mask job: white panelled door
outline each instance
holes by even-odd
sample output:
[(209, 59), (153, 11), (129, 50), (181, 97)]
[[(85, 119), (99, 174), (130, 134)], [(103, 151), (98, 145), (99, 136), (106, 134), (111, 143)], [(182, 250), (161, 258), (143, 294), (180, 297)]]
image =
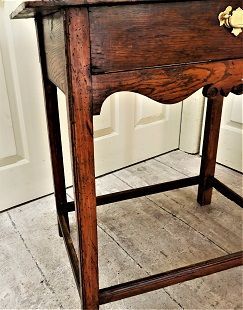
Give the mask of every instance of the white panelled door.
[(231, 94), (225, 99), (224, 104), (223, 113), (222, 117), (219, 144), (218, 154), (217, 161), (225, 166), (230, 167), (243, 173), (243, 148), (242, 150), (243, 142), (243, 96), (238, 96)]
[(0, 6), (0, 77), (1, 81), (0, 86), (0, 129), (0, 211), (23, 202), (48, 193), (52, 187), (48, 149), (48, 145), (46, 137), (47, 132), (46, 129), (42, 90), (40, 85), (41, 77), (40, 71), (38, 65), (38, 56), (37, 45), (35, 39), (35, 32), (33, 20), (29, 20), (23, 23), (21, 21), (11, 22), (9, 19), (9, 13), (14, 5), (12, 1), (4, 2), (4, 7)]
[(95, 129), (95, 151), (96, 175), (100, 175), (152, 157), (178, 148), (180, 132), (181, 108), (181, 103), (174, 105), (162, 105), (141, 95), (126, 92), (122, 92), (113, 95), (106, 100), (102, 108), (101, 116), (96, 116), (94, 121)]
[[(240, 172), (243, 172), (243, 96), (238, 96), (233, 94), (229, 94), (224, 100), (220, 131), (218, 148), (217, 159), (217, 163), (219, 163)], [(206, 103), (205, 105), (202, 130), (200, 151), (200, 155), (202, 154), (203, 138), (206, 110)]]
[[(33, 20), (25, 20), (9, 21), (9, 12), (16, 6), (16, 1), (4, 1), (4, 8), (0, 6), (0, 141), (0, 211), (13, 206), (47, 194), (53, 192), (51, 169), (45, 117), (41, 77), (34, 22)], [(179, 144), (181, 109), (181, 104), (166, 106), (134, 93), (121, 92), (113, 95), (106, 100), (103, 106), (101, 116), (94, 116), (95, 132), (95, 142), (96, 176), (101, 175), (131, 164), (177, 148)], [(67, 117), (65, 103), (65, 96), (59, 91), (59, 103), (65, 164), (65, 172), (68, 186), (72, 184), (68, 135)]]

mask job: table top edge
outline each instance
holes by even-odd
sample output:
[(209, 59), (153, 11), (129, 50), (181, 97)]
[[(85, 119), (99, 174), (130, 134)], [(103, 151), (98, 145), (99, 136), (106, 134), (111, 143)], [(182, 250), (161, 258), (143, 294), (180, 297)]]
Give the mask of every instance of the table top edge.
[[(60, 1), (52, 0), (33, 0), (31, 1), (24, 1), (11, 13), (10, 18), (13, 19), (17, 19), (34, 18), (38, 13), (41, 15), (47, 15), (51, 13), (55, 12), (63, 8), (73, 6), (98, 6), (111, 5), (134, 4), (140, 4), (144, 3), (148, 4), (149, 3), (177, 2), (190, 1), (188, 0), (58, 0)], [(203, 0), (189, 0), (192, 1), (205, 1)]]

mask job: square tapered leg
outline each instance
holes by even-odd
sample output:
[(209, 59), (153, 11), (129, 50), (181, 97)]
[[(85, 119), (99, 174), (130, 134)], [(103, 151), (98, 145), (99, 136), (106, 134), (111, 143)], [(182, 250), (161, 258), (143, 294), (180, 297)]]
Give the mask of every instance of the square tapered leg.
[(212, 186), (210, 185), (209, 178), (214, 176), (216, 164), (216, 160), (220, 127), (222, 111), (223, 103), (223, 96), (219, 95), (211, 99), (209, 97), (207, 104), (207, 108), (205, 126), (203, 147), (201, 163), (200, 178), (200, 182), (198, 192), (198, 203), (202, 206), (211, 204), (212, 194)]

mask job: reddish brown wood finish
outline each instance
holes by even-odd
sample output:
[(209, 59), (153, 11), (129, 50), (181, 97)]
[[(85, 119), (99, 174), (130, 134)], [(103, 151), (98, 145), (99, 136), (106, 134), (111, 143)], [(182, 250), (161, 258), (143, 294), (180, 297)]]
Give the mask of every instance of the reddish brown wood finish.
[(183, 282), (197, 278), (234, 267), (239, 266), (243, 264), (243, 252), (239, 252), (237, 253), (231, 254), (207, 261), (181, 268), (170, 271), (160, 274), (118, 285), (100, 290), (100, 304), (104, 304), (137, 295), (141, 294)]
[(71, 8), (66, 11), (66, 50), (68, 77), (68, 98), (67, 103), (68, 107), (72, 152), (75, 195), (75, 204), (77, 217), (78, 229), (80, 276), (80, 285), (83, 309), (98, 309), (98, 255), (97, 232), (96, 207), (95, 179), (94, 160), (93, 131), (92, 104), (90, 68), (90, 54), (89, 37), (88, 10), (85, 8), (80, 9), (76, 8)]
[[(43, 21), (41, 17), (36, 20), (36, 26), (39, 45), (39, 52), (42, 69), (42, 74), (44, 90), (47, 125), (48, 129), (50, 151), (52, 164), (52, 170), (54, 183), (54, 187), (56, 203), (56, 207), (58, 211), (62, 211), (62, 209), (67, 203), (66, 193), (65, 178), (63, 160), (62, 144), (61, 137), (59, 117), (59, 113), (57, 93), (57, 88), (48, 78), (46, 56), (45, 58)], [(65, 216), (67, 227), (69, 227), (68, 213), (66, 213)], [(59, 227), (59, 234), (61, 235), (60, 225)]]
[[(15, 19), (28, 18), (32, 18), (39, 14), (44, 15), (42, 16), (48, 15), (69, 6), (85, 6), (89, 5), (89, 6), (112, 5), (127, 4), (131, 3), (136, 4), (142, 3), (151, 2), (151, 0), (54, 0), (29, 0), (31, 1), (26, 1), (19, 5), (19, 7), (11, 14), (11, 18)], [(152, 0), (154, 2), (172, 2), (175, 0)], [(189, 1), (187, 0), (177, 0), (180, 1)], [(192, 2), (197, 0), (189, 0)], [(200, 1), (206, 1), (202, 0)]]
[[(221, 90), (225, 89), (227, 93), (222, 95), (227, 95), (233, 85), (238, 85), (242, 82), (243, 62), (241, 58), (237, 60), (194, 64), (187, 64), (168, 66), (114, 73), (97, 75), (92, 75), (93, 91), (93, 114), (99, 114), (102, 105), (105, 98), (115, 92), (124, 90), (137, 92), (145, 95), (157, 101), (165, 103), (174, 103), (184, 99), (197, 90), (205, 85), (213, 83)], [(48, 75), (51, 81), (66, 93), (67, 84), (66, 77), (65, 45), (64, 41), (63, 16), (57, 13), (47, 17), (44, 22), (45, 40), (45, 48), (47, 61)], [(237, 42), (242, 42), (241, 38), (236, 38)], [(179, 55), (176, 59), (180, 61)], [(101, 57), (98, 53), (96, 57)]]
[[(242, 78), (243, 74), (242, 37), (234, 38), (227, 29), (218, 27), (217, 14), (229, 4), (226, 0), (219, 1), (213, 0), (164, 0), (145, 3), (149, 0), (73, 0), (53, 1), (49, 0), (27, 1), (12, 15), (17, 18), (36, 16), (42, 69), (46, 101), (47, 118), (59, 223), (67, 249), (84, 309), (98, 309), (100, 304), (132, 296), (237, 266), (242, 264), (242, 251), (213, 260), (171, 271), (154, 276), (99, 290), (98, 279), (98, 255), (96, 205), (114, 202), (199, 183), (198, 201), (202, 206), (211, 202), (212, 186), (242, 207), (242, 198), (215, 178), (214, 174), (223, 97), (230, 93), (241, 94), (243, 90)], [(93, 123), (92, 114), (99, 114), (103, 101), (114, 92), (123, 91), (138, 92), (162, 103), (172, 104), (185, 99), (201, 87), (204, 87), (204, 95), (208, 97), (208, 104), (201, 171), (199, 176), (98, 197), (95, 192), (94, 148), (93, 143)], [(67, 203), (66, 197), (56, 85), (67, 94), (67, 105), (72, 156), (75, 193), (75, 203)], [(68, 213), (75, 208), (77, 217), (79, 249), (77, 255), (74, 249), (68, 229)], [(230, 5), (238, 6), (242, 3), (237, 0), (232, 0)]]
[[(219, 27), (218, 14), (223, 11), (229, 5), (229, 0), (214, 1), (216, 0), (207, 0), (190, 2), (192, 1), (180, 2), (176, 1), (168, 3), (158, 3), (135, 5), (103, 7), (98, 7), (90, 8), (90, 22), (92, 66), (92, 73), (98, 73), (113, 72), (166, 65), (188, 63), (217, 60), (231, 59), (243, 57), (242, 41), (231, 34), (229, 30), (224, 27)], [(230, 5), (235, 8), (242, 5), (242, 0), (231, 0)]]
[(202, 206), (207, 205), (211, 203), (212, 195), (212, 187), (208, 181), (209, 178), (214, 176), (216, 164), (216, 160), (218, 144), (219, 135), (223, 102), (223, 95), (219, 95), (213, 98), (209, 98), (207, 104), (207, 109), (205, 125), (204, 138), (202, 155), (200, 176), (200, 180), (198, 192), (198, 196), (197, 201)]
[(233, 86), (238, 85), (242, 83), (243, 69), (243, 59), (233, 60), (218, 62), (171, 66), (160, 68), (156, 68), (106, 74), (92, 76), (93, 94), (93, 114), (99, 114), (104, 100), (110, 95), (116, 92), (123, 91), (130, 91), (139, 93), (165, 104), (171, 104), (179, 102), (183, 100), (204, 86), (213, 84), (218, 90), (220, 94), (227, 95), (232, 90)]
[[(199, 180), (200, 180), (199, 176), (194, 176), (196, 177), (192, 177), (163, 183), (151, 185), (147, 186), (119, 192), (104, 195), (96, 197), (96, 205), (99, 206), (103, 205), (131, 199), (145, 196), (168, 191), (176, 189), (183, 188), (199, 184)], [(75, 207), (73, 202), (68, 202), (65, 209), (66, 212), (70, 212), (75, 211)]]

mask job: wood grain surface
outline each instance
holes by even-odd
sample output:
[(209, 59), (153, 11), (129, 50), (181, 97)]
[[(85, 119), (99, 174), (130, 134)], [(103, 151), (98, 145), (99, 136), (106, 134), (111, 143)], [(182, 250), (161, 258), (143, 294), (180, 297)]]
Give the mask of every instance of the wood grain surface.
[[(59, 10), (60, 9), (69, 6), (85, 6), (90, 5), (94, 6), (99, 5), (115, 5), (132, 3), (135, 4), (147, 2), (151, 2), (151, 0), (31, 0), (29, 1), (23, 1), (23, 3), (19, 5), (16, 9), (11, 15), (12, 18), (32, 18), (36, 16), (36, 14), (48, 15), (49, 14)], [(172, 2), (175, 0), (153, 0), (153, 2)], [(188, 0), (176, 0), (183, 2)], [(190, 0), (193, 1), (199, 1), (197, 0)], [(206, 1), (202, 0), (200, 1)]]
[[(90, 8), (90, 28), (91, 38), (92, 72), (97, 73), (114, 72), (119, 71), (132, 70), (141, 68), (175, 64), (239, 58), (243, 57), (242, 35), (235, 37), (226, 27), (219, 27), (218, 14), (223, 11), (229, 4), (228, 0), (216, 1), (212, 0), (185, 2), (155, 3), (148, 4), (104, 7), (98, 7)], [(236, 8), (242, 5), (242, 0), (233, 0), (229, 3), (232, 7)]]
[(51, 81), (66, 94), (67, 81), (66, 76), (67, 76), (66, 71), (65, 49), (64, 26), (64, 15), (62, 11), (49, 16), (45, 17), (43, 22), (44, 26), (44, 38), (45, 50), (47, 62), (47, 66), (48, 76)]
[(93, 95), (93, 113), (98, 115), (105, 99), (110, 95), (116, 92), (123, 91), (129, 91), (139, 93), (159, 102), (167, 104), (171, 104), (179, 102), (188, 97), (196, 91), (204, 86), (213, 84), (215, 88), (224, 95), (228, 94), (234, 86), (242, 84), (243, 60), (231, 60), (222, 62), (185, 65), (131, 71), (97, 75), (92, 75)]
[[(48, 77), (47, 66), (47, 61), (44, 46), (44, 31), (43, 18), (41, 17), (38, 19), (36, 19), (36, 27), (38, 40), (38, 44), (39, 54), (42, 70), (42, 77), (44, 89), (45, 105), (46, 117), (48, 133), (52, 168), (56, 206), (58, 212), (64, 211), (64, 206), (67, 204), (66, 189), (63, 156), (61, 134), (59, 115), (58, 99), (57, 92), (57, 87), (50, 81)], [(69, 229), (69, 222), (68, 213), (64, 212), (64, 219), (66, 223), (67, 229)], [(59, 225), (59, 235), (62, 236), (61, 230)]]
[(239, 252), (203, 262), (189, 266), (177, 269), (138, 280), (131, 281), (126, 283), (119, 284), (109, 288), (103, 289), (100, 292), (100, 304), (104, 304), (110, 302), (149, 292), (158, 289), (180, 283), (197, 278), (217, 272), (229, 269), (233, 267), (240, 266), (243, 264), (243, 251)]
[[(78, 234), (78, 261), (68, 233), (67, 210), (58, 209), (59, 221), (68, 249), (80, 294), (83, 309), (99, 309), (99, 304), (132, 296), (229, 268), (242, 264), (242, 252), (222, 257), (212, 261), (204, 261), (200, 264), (119, 285), (99, 290), (97, 226), (96, 203), (118, 201), (122, 198), (139, 197), (143, 194), (157, 192), (158, 187), (154, 186), (110, 195), (96, 200), (93, 133), (93, 114), (99, 114), (104, 100), (114, 92), (127, 91), (139, 93), (162, 103), (171, 104), (181, 101), (204, 86), (204, 95), (209, 98), (206, 120), (204, 144), (200, 177), (170, 182), (159, 186), (161, 191), (200, 183), (199, 188), (198, 202), (202, 205), (210, 203), (213, 183), (208, 184), (208, 180), (213, 180), (223, 99), (231, 92), (238, 94), (242, 93), (243, 62), (242, 57), (242, 37), (235, 38), (226, 27), (219, 27), (217, 15), (229, 5), (227, 0), (155, 1), (147, 3), (151, 0), (74, 0), (50, 1), (26, 1), (11, 17), (16, 18), (35, 16), (40, 22), (45, 14), (44, 31), (39, 26), (41, 42), (40, 47), (48, 116), (51, 147), (57, 191), (61, 191), (58, 200), (65, 199), (66, 209), (70, 204), (66, 203), (63, 190), (65, 187), (63, 169), (56, 89), (53, 82), (66, 93), (70, 141), (72, 152), (72, 167), (74, 179), (74, 204), (77, 218)], [(218, 183), (218, 187), (227, 196), (239, 199), (234, 193)], [(241, 0), (232, 0), (230, 5), (237, 7), (241, 5)], [(55, 141), (55, 129), (58, 129), (57, 138)], [(62, 170), (59, 178), (57, 167)]]
[(66, 21), (65, 25), (66, 31), (66, 51), (68, 74), (68, 93), (67, 104), (72, 151), (72, 160), (74, 180), (75, 204), (77, 219), (79, 251), (78, 253), (80, 266), (80, 292), (83, 309), (98, 309), (98, 255), (97, 232), (96, 203), (95, 181), (94, 158), (93, 131), (92, 102), (90, 68), (90, 48), (89, 41), (88, 12), (86, 8), (69, 8), (66, 13)]
[(213, 177), (215, 173), (216, 161), (218, 145), (219, 134), (220, 130), (221, 119), (223, 104), (224, 97), (219, 94), (214, 98), (209, 98), (207, 104), (207, 108), (205, 124), (203, 145), (201, 165), (200, 174), (200, 180), (198, 192), (198, 196), (197, 201), (202, 206), (211, 204), (212, 196), (212, 185), (210, 185), (208, 181), (210, 177)]

